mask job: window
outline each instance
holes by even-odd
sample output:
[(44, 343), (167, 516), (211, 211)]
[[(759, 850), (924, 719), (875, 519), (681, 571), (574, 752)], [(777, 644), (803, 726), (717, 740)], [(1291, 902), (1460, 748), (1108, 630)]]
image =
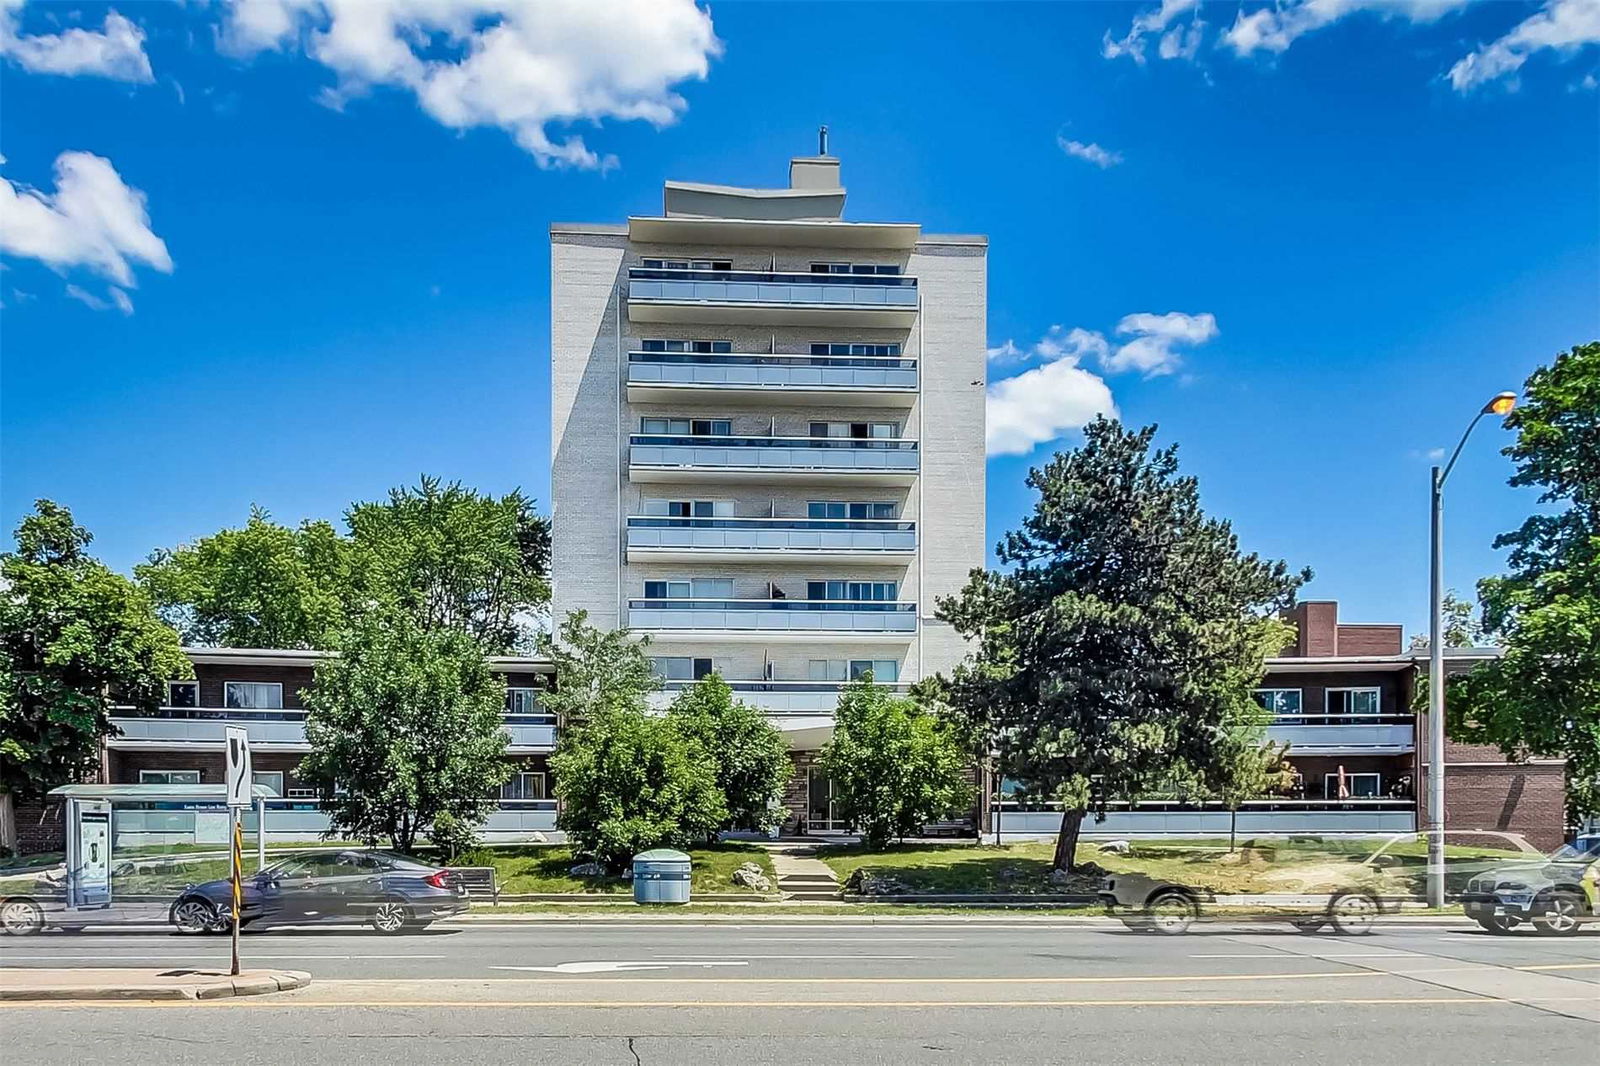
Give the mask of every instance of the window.
[(711, 517), (714, 513), (714, 503), (710, 501), (668, 501), (668, 515), (674, 517)]
[(177, 708), (199, 708), (199, 685), (197, 681), (177, 681), (167, 683), (167, 706)]
[(701, 270), (732, 270), (732, 263), (728, 260), (694, 260), (672, 259), (644, 258), (641, 264), (646, 268), (658, 269)]
[(651, 352), (709, 354), (724, 354), (732, 352), (731, 340), (689, 340), (645, 339), (640, 342), (642, 351)]
[(267, 787), (273, 796), (280, 797), (284, 795), (284, 771), (252, 771), (252, 784)]
[(889, 502), (807, 501), (807, 517), (811, 519), (893, 519), (895, 515), (895, 503)]
[(731, 436), (731, 420), (721, 419), (685, 419), (641, 418), (641, 432), (647, 434), (691, 435), (710, 436)]
[(894, 660), (850, 660), (849, 665), (849, 678), (855, 681), (870, 672), (874, 682), (888, 684), (898, 682), (898, 662)]
[(854, 264), (847, 262), (811, 262), (811, 273), (836, 274), (866, 274), (897, 275), (901, 273), (901, 268), (897, 265), (873, 264)]
[(1326, 713), (1330, 715), (1343, 716), (1375, 715), (1380, 713), (1381, 690), (1377, 688), (1359, 688), (1337, 689), (1331, 688), (1326, 691)]
[(1254, 695), (1256, 702), (1265, 710), (1280, 718), (1298, 716), (1302, 713), (1301, 700), (1301, 689), (1255, 689)]
[(172, 785), (196, 785), (201, 783), (201, 772), (197, 769), (190, 770), (139, 770), (139, 784)]
[(680, 598), (711, 599), (731, 599), (734, 595), (734, 583), (732, 579), (695, 578), (688, 580), (660, 581), (645, 581), (644, 586), (644, 596), (648, 599)]
[(809, 436), (816, 438), (890, 439), (897, 438), (899, 434), (899, 424), (891, 422), (832, 422), (814, 421), (809, 423)]
[(1362, 772), (1344, 774), (1345, 786), (1341, 791), (1338, 773), (1325, 773), (1324, 778), (1324, 794), (1326, 799), (1363, 798), (1378, 798), (1381, 794), (1381, 775), (1376, 772)]
[(658, 677), (667, 681), (680, 681), (699, 680), (716, 671), (712, 658), (674, 657), (652, 657), (651, 661), (653, 670)]
[(287, 798), (294, 799), (315, 799), (319, 796), (315, 788), (293, 787), (287, 790)]
[(501, 801), (543, 800), (547, 798), (545, 788), (545, 774), (540, 772), (517, 772), (501, 788)]
[(506, 695), (506, 714), (525, 715), (539, 713), (537, 703), (537, 690), (530, 687), (508, 687)]
[(810, 346), (810, 354), (825, 356), (875, 356), (892, 357), (901, 355), (901, 344), (883, 344), (812, 342)]
[(283, 705), (282, 700), (282, 683), (226, 681), (224, 685), (224, 706), (233, 709), (281, 709)]
[(893, 601), (897, 599), (897, 582), (847, 581), (807, 581), (807, 600), (870, 601)]

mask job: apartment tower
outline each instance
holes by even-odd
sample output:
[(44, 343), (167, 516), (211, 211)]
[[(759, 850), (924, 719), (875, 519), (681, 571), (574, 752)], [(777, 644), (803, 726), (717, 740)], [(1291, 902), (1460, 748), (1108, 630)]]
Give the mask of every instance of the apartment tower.
[(917, 223), (845, 222), (839, 159), (824, 154), (790, 160), (788, 188), (748, 188), (668, 181), (661, 216), (632, 216), (623, 223), (551, 225), (553, 604), (556, 617), (584, 608), (594, 624), (648, 634), (665, 698), (713, 670), (784, 730), (797, 763), (788, 828), (820, 833), (838, 828), (826, 781), (809, 763), (830, 735), (839, 687), (861, 672), (899, 688), (954, 665), (963, 653), (962, 639), (934, 616), (936, 598), (955, 592), (984, 557), (985, 473), (984, 436), (986, 237), (924, 234)]

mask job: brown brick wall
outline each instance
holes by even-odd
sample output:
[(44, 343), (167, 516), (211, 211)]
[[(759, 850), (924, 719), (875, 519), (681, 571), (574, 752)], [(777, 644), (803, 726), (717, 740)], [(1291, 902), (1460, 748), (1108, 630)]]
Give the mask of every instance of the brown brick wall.
[(1404, 671), (1345, 673), (1328, 672), (1310, 673), (1275, 671), (1269, 669), (1259, 687), (1301, 689), (1303, 714), (1326, 714), (1326, 690), (1330, 688), (1365, 688), (1376, 687), (1381, 690), (1380, 712), (1384, 714), (1398, 714), (1409, 713), (1409, 691)]
[(55, 800), (40, 800), (16, 803), (14, 808), (17, 837), (18, 854), (26, 855), (63, 852), (65, 848), (65, 804)]
[[(1445, 828), (1447, 834), (1480, 830), (1513, 833), (1524, 835), (1532, 845), (1543, 850), (1553, 849), (1565, 840), (1565, 794), (1564, 767), (1559, 764), (1509, 764), (1503, 762), (1493, 765), (1447, 765), (1446, 780)], [(1424, 769), (1419, 809), (1419, 826), (1427, 825), (1426, 774)]]
[(1329, 601), (1305, 601), (1295, 605), (1289, 618), (1298, 627), (1294, 654), (1304, 657), (1332, 656), (1338, 653), (1337, 618), (1337, 603)]
[(1341, 624), (1336, 627), (1336, 654), (1342, 656), (1401, 655), (1403, 638), (1402, 627), (1398, 625), (1376, 624), (1372, 625), (1358, 624)]
[(303, 705), (299, 694), (301, 689), (311, 687), (314, 673), (312, 667), (195, 664), (196, 679), (200, 682), (200, 700), (203, 707), (225, 707), (224, 686), (225, 681), (241, 681), (277, 683), (283, 685), (283, 708), (288, 709), (301, 709)]

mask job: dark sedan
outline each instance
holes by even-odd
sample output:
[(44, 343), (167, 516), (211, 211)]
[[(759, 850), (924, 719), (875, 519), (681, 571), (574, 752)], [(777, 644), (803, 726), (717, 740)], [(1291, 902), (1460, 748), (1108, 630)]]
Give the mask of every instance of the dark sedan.
[[(467, 911), (467, 895), (456, 874), (400, 855), (380, 851), (348, 850), (301, 855), (283, 860), (245, 878), (242, 885), (241, 927), (322, 922), (362, 922), (385, 934), (424, 928), (433, 921)], [(233, 888), (229, 879), (218, 879), (186, 888), (172, 906), (168, 918), (181, 933), (222, 932), (230, 926)]]

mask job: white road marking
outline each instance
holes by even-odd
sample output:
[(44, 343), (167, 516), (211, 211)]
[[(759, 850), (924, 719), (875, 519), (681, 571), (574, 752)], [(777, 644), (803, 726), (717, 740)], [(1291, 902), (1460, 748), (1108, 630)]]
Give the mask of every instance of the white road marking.
[[(7, 959), (22, 960), (97, 961), (111, 962), (163, 960), (194, 960), (205, 961), (213, 957), (209, 954), (203, 953), (177, 954), (84, 954), (20, 955), (7, 953), (0, 956), (0, 963)], [(286, 959), (290, 960), (313, 959), (347, 960), (360, 959), (444, 959), (445, 955), (392, 955), (358, 954), (317, 955), (300, 953), (290, 954), (262, 954), (249, 951), (247, 947), (240, 954), (246, 959)]]
[(858, 954), (729, 954), (707, 955), (683, 955), (664, 954), (653, 956), (658, 959), (679, 959), (690, 960), (730, 958), (734, 959), (781, 960), (791, 959), (798, 960), (925, 960), (949, 958), (949, 956)]
[(554, 966), (491, 966), (492, 970), (544, 972), (564, 974), (578, 974), (646, 970), (666, 969), (674, 966), (691, 967), (714, 967), (747, 966), (748, 962), (738, 961), (677, 962), (596, 961), (560, 963)]
[(865, 943), (961, 942), (967, 938), (955, 937), (743, 937), (746, 942), (820, 942), (836, 944)]
[(1401, 959), (1421, 957), (1417, 953), (1397, 951), (1383, 951), (1385, 952), (1336, 953), (1310, 952), (1306, 954), (1190, 954), (1190, 958), (1241, 959), (1301, 959), (1306, 957), (1327, 959), (1348, 958), (1388, 958)]

